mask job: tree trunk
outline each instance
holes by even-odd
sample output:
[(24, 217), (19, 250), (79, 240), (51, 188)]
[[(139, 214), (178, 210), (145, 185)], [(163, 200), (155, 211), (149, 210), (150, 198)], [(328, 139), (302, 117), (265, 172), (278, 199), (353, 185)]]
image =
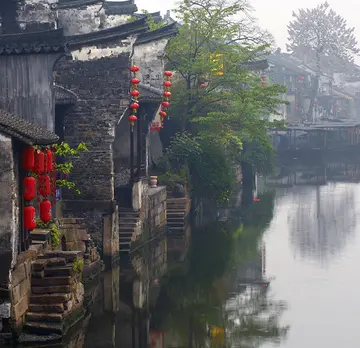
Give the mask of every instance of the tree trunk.
[(319, 76), (316, 76), (313, 89), (312, 88), (312, 93), (310, 101), (309, 108), (307, 114), (307, 121), (311, 122), (312, 120), (313, 122), (313, 114), (315, 105), (315, 101), (317, 97), (318, 93), (319, 85)]
[(318, 95), (321, 72), (320, 57), (321, 51), (318, 49), (316, 52), (316, 63), (317, 67), (316, 76), (312, 92), (311, 98), (307, 115), (307, 120), (309, 121), (313, 121), (313, 114), (315, 103), (315, 101)]

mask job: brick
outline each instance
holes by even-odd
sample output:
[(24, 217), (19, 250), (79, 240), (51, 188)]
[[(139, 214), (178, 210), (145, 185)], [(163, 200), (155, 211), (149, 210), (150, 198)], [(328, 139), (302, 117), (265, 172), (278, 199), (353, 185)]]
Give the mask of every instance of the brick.
[(28, 296), (24, 296), (17, 304), (13, 306), (13, 320), (17, 321), (25, 314), (28, 309), (29, 305), (29, 298)]
[(30, 290), (30, 283), (29, 279), (26, 279), (17, 285), (18, 286), (13, 287), (11, 291), (12, 303), (16, 303), (20, 302), (23, 297), (28, 295), (28, 294)]
[(20, 264), (11, 274), (11, 285), (14, 287), (18, 285), (21, 282), (26, 279), (26, 269), (24, 264)]

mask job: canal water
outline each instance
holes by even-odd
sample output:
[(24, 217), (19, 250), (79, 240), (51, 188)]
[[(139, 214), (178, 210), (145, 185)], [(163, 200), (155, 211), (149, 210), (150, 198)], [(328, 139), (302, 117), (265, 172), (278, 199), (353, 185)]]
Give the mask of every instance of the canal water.
[(335, 165), (315, 168), (281, 168), (273, 178), (259, 178), (254, 200), (213, 215), (218, 219), (202, 227), (192, 226), (191, 233), (180, 235), (169, 234), (161, 236), (131, 256), (128, 265), (121, 265), (103, 274), (100, 281), (88, 288), (87, 297), (91, 314), (63, 347), (75, 348), (181, 348), (224, 347), (255, 348), (259, 347), (304, 348), (321, 348), (356, 347), (360, 338), (358, 319), (360, 311), (358, 268), (360, 264), (360, 190), (358, 167)]

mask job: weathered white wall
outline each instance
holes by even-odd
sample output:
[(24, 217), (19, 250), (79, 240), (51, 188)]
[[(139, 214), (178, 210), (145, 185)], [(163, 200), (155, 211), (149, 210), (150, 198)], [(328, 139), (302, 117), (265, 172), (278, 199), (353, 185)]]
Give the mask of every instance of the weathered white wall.
[(25, 0), (21, 10), (18, 11), (18, 17), (17, 19), (21, 27), (25, 28), (27, 23), (50, 23), (55, 27), (56, 17), (56, 11), (51, 9), (51, 5), (57, 3), (57, 0)]
[(132, 49), (132, 46), (135, 40), (135, 37), (130, 37), (124, 40), (119, 40), (116, 44), (107, 47), (91, 46), (82, 47), (81, 49), (72, 51), (71, 53), (74, 60), (85, 61), (95, 60), (103, 58), (111, 57), (115, 57), (124, 53), (130, 53)]
[(140, 74), (139, 72), (140, 79), (143, 83), (151, 86), (156, 88), (163, 89), (163, 75), (165, 63), (165, 49), (169, 39), (165, 38), (156, 41), (134, 46), (133, 63), (140, 67)]
[(11, 138), (0, 133), (0, 206), (0, 255), (2, 272), (1, 270), (0, 282), (4, 282), (4, 275), (10, 271), (10, 267), (16, 263), (18, 235), (19, 217), (17, 176), (14, 174), (17, 169), (17, 165), (13, 156), (13, 148)]

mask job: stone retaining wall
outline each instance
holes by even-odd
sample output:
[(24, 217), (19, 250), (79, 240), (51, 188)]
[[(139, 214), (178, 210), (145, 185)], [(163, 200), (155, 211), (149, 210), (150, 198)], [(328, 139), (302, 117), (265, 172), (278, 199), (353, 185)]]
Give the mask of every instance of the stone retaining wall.
[(166, 206), (167, 192), (165, 186), (154, 188), (149, 188), (148, 192), (149, 196), (148, 211), (148, 227), (151, 233), (151, 235), (155, 235), (156, 233), (161, 232), (165, 229), (166, 225)]

